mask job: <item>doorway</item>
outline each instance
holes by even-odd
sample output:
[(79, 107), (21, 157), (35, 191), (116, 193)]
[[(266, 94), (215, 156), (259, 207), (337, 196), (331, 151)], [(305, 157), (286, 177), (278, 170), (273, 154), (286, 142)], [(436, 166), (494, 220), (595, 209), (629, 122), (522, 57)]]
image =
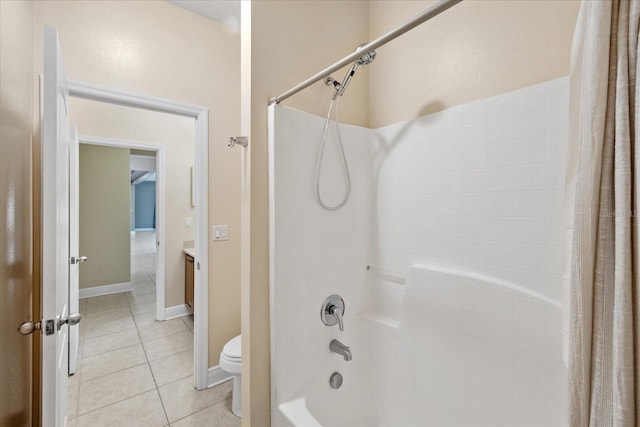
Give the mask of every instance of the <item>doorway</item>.
[[(194, 377), (195, 387), (199, 390), (205, 389), (211, 382), (211, 376), (208, 370), (208, 237), (207, 229), (208, 219), (207, 187), (208, 179), (208, 109), (175, 102), (78, 82), (69, 82), (69, 92), (72, 97), (119, 106), (123, 106), (148, 111), (165, 113), (194, 119), (193, 132), (194, 153), (193, 160), (194, 178), (193, 182), (195, 201), (194, 216), (193, 243), (197, 256), (195, 262), (196, 266), (194, 274), (194, 321), (193, 326), (194, 356)], [(131, 141), (118, 141), (111, 139), (83, 136), (83, 142), (100, 145), (113, 145), (145, 150), (156, 149), (158, 154), (156, 160), (158, 173), (157, 190), (156, 242), (157, 246), (157, 299), (156, 320), (162, 321), (183, 314), (167, 310), (165, 302), (165, 288), (164, 265), (166, 245), (166, 237), (163, 233), (166, 216), (164, 210), (164, 187), (167, 183), (162, 180), (166, 160), (161, 146), (154, 146), (150, 144), (137, 144)]]

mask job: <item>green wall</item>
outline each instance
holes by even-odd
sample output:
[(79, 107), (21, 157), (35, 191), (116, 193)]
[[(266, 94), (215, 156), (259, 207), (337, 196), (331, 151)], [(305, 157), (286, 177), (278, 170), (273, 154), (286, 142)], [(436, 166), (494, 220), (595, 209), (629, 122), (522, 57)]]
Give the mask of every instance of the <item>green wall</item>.
[(129, 149), (81, 144), (79, 154), (79, 175), (80, 179), (79, 190), (80, 201), (79, 242), (80, 254), (88, 257), (88, 261), (80, 266), (80, 288), (84, 288), (129, 282), (130, 278), (130, 170)]

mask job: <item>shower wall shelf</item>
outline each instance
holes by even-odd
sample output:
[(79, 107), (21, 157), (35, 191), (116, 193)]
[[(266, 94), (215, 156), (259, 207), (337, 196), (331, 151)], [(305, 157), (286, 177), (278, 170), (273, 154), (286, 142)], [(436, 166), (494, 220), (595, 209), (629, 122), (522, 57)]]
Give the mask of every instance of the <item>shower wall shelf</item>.
[(377, 272), (383, 275), (388, 276), (395, 278), (400, 279), (404, 282), (408, 277), (407, 273), (402, 272), (395, 270), (383, 268), (375, 267), (376, 266), (367, 265), (366, 268), (367, 271)]

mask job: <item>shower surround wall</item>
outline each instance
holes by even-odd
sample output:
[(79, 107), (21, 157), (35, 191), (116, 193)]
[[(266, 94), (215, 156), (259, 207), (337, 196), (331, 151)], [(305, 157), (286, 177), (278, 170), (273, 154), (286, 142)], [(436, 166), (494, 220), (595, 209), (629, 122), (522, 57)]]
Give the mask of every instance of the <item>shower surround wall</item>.
[[(340, 212), (323, 212), (315, 200), (314, 170), (325, 119), (282, 107), (271, 107), (270, 138), (271, 209), (272, 375), (274, 425), (309, 425), (314, 416), (319, 425), (397, 425), (404, 422), (425, 425), (503, 424), (508, 425), (565, 425), (566, 370), (562, 358), (562, 278), (564, 258), (562, 212), (568, 117), (568, 78), (552, 81), (375, 130), (343, 125), (343, 138), (353, 181), (352, 199)], [(321, 323), (318, 312), (324, 298), (336, 292), (346, 302), (345, 333)], [(323, 189), (336, 189), (336, 199), (344, 187), (336, 156), (325, 159), (336, 168), (322, 176)], [(345, 362), (327, 349), (333, 337), (352, 347), (353, 361)], [(340, 391), (328, 388), (328, 379), (333, 370), (343, 373), (345, 381)], [(367, 264), (385, 270), (364, 270)]]

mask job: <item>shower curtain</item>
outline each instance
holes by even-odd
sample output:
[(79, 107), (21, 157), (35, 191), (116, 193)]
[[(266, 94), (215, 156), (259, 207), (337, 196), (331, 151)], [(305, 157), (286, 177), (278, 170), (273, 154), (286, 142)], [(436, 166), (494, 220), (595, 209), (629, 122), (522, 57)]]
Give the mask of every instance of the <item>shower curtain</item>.
[(640, 251), (639, 245), (640, 233), (637, 220), (640, 195), (640, 176), (637, 140), (639, 133), (638, 109), (640, 102), (637, 82), (640, 0), (583, 1), (577, 24), (572, 55), (570, 154), (567, 194), (574, 196), (569, 337), (569, 409), (571, 426), (634, 426), (640, 424)]

